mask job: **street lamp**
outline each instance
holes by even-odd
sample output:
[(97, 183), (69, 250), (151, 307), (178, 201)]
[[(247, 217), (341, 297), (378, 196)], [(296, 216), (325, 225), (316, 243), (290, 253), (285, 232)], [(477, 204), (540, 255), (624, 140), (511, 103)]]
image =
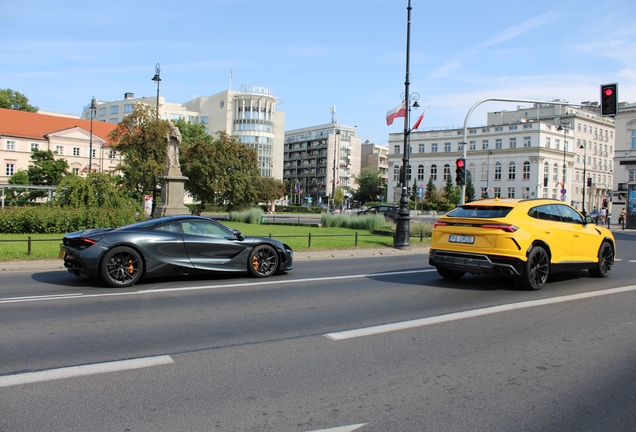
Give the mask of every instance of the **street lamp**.
[(152, 77), (152, 81), (155, 81), (157, 84), (157, 97), (156, 102), (157, 118), (159, 118), (159, 105), (160, 85), (160, 80), (161, 82), (160, 73), (160, 67), (159, 63), (157, 63), (155, 69), (155, 74), (153, 78)]
[(489, 163), (490, 155), (494, 154), (493, 153), (492, 150), (490, 150), (488, 151), (487, 160), (487, 181), (486, 198), (489, 198), (489, 187), (490, 169), (490, 161)]
[(566, 137), (567, 131), (565, 127), (570, 122), (560, 122), (559, 127), (558, 125), (557, 131), (563, 131), (564, 135), (563, 146), (563, 169), (562, 186), (562, 190), (561, 192), (562, 196), (562, 200), (565, 201), (565, 195), (566, 187), (565, 189), (566, 183)]
[(583, 180), (583, 191), (582, 208), (582, 212), (584, 216), (586, 213), (585, 207), (586, 185), (587, 181), (586, 170), (587, 150), (587, 146), (586, 144), (584, 145), (580, 145), (580, 148), (584, 149), (584, 159)]
[(398, 249), (402, 249), (410, 247), (410, 215), (408, 189), (409, 158), (410, 144), (410, 115), (411, 107), (415, 108), (419, 107), (418, 99), (420, 97), (418, 93), (410, 93), (409, 90), (410, 38), (411, 16), (411, 0), (408, 0), (407, 13), (406, 63), (405, 86), (405, 90), (402, 96), (406, 106), (406, 114), (404, 118), (404, 144), (402, 164), (402, 189), (399, 204), (400, 204), (396, 221), (396, 230), (394, 238), (394, 247)]
[(90, 116), (90, 127), (89, 150), (89, 172), (93, 171), (92, 170), (92, 157), (93, 149), (92, 151), (93, 145), (92, 146), (93, 138), (93, 119), (97, 108), (96, 105), (96, 100), (94, 96), (91, 101), (90, 110), (91, 115)]

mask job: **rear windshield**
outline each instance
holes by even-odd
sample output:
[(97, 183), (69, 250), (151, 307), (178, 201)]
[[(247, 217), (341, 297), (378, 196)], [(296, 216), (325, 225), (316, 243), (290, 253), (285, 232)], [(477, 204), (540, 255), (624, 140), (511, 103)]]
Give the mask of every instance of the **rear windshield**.
[(465, 218), (504, 218), (512, 209), (512, 207), (494, 206), (463, 206), (455, 209), (448, 213), (446, 216), (450, 217)]

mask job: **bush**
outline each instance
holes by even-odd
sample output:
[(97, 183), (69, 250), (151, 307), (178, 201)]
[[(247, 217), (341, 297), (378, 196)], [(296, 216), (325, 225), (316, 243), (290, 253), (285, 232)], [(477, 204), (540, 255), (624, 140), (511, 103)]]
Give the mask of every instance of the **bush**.
[(388, 223), (383, 215), (374, 214), (358, 216), (354, 215), (350, 216), (346, 215), (323, 214), (321, 218), (321, 223), (323, 227), (347, 228), (372, 231), (380, 227), (387, 225)]
[(260, 224), (264, 211), (260, 208), (251, 208), (251, 209), (240, 211), (233, 211), (229, 212), (229, 220), (231, 221), (252, 224)]

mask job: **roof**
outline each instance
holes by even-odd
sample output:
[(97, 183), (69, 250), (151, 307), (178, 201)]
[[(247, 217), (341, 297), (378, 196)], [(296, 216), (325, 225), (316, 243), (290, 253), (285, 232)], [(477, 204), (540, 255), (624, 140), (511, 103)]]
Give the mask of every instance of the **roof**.
[[(48, 134), (78, 127), (90, 133), (91, 128), (91, 121), (77, 118), (62, 117), (0, 108), (0, 135), (37, 139), (47, 139)], [(92, 130), (94, 135), (104, 140), (109, 144), (108, 134), (116, 128), (116, 124), (100, 122), (93, 120)]]

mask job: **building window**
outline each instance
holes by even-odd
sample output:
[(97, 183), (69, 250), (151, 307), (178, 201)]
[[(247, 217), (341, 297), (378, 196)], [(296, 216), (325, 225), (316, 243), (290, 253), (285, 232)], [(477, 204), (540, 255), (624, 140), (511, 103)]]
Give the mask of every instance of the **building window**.
[(31, 151), (38, 150), (39, 148), (39, 143), (31, 143), (30, 148), (31, 146)]
[(394, 145), (394, 154), (400, 154), (400, 145)]
[(63, 150), (63, 146), (56, 146), (56, 152), (58, 155), (62, 155), (64, 154)]
[(558, 164), (555, 163), (553, 166), (553, 181), (558, 181)]
[(509, 165), (508, 181), (509, 180), (515, 180), (516, 176), (516, 166), (514, 162), (510, 162)]
[(170, 117), (170, 119), (175, 121), (180, 120), (181, 120), (185, 117), (183, 115), (179, 114), (171, 114)]
[(481, 187), (481, 196), (482, 198), (486, 198), (488, 196), (487, 192), (487, 188), (485, 187)]
[(207, 116), (201, 116), (200, 119), (201, 123), (205, 124), (209, 124), (209, 117)]
[(495, 142), (495, 147), (496, 149), (500, 149), (504, 148), (502, 146), (502, 139), (496, 139)]
[(418, 152), (421, 153), (425, 153), (425, 145), (424, 143), (420, 143), (419, 145), (418, 143)]
[(529, 136), (525, 136), (524, 139), (524, 147), (531, 147), (531, 137)]
[(449, 164), (445, 164), (444, 166), (443, 179), (445, 181), (449, 178), (450, 174), (450, 166)]
[(513, 187), (508, 187), (508, 198), (515, 198), (515, 188)]
[(431, 173), (430, 177), (434, 180), (437, 180), (437, 167), (436, 165), (432, 165), (431, 168)]
[(472, 150), (476, 150), (476, 141), (470, 141), (469, 144), (469, 149)]
[(449, 142), (447, 142), (443, 145), (445, 146), (445, 150), (443, 151), (447, 152), (451, 152), (452, 151), (451, 148), (451, 143)]
[(488, 179), (488, 166), (486, 163), (482, 163), (481, 170), (481, 181), (487, 181)]
[(105, 108), (100, 108), (99, 111), (99, 116), (105, 116), (106, 114), (106, 108), (104, 107)]
[(523, 128), (526, 129), (532, 129), (533, 127), (533, 125), (531, 124), (524, 124)]
[(97, 149), (93, 148), (94, 149), (90, 149), (91, 157), (92, 158), (96, 158), (97, 156)]
[(111, 160), (115, 159), (116, 157), (116, 152), (113, 150), (109, 150), (108, 154), (108, 158)]
[(11, 163), (6, 163), (5, 167), (6, 167), (5, 171), (5, 175), (8, 176), (12, 176), (15, 172), (15, 164)]
[(123, 108), (123, 112), (126, 113), (131, 113), (135, 110), (134, 109), (132, 104), (124, 104)]
[(495, 167), (495, 171), (494, 180), (501, 180), (502, 176), (502, 166), (501, 162), (496, 162)]
[(522, 179), (525, 180), (530, 180), (530, 163), (529, 161), (525, 161), (523, 164), (523, 170)]
[(15, 151), (16, 149), (16, 143), (15, 141), (11, 141), (7, 140), (6, 143), (6, 150)]
[(110, 115), (118, 114), (118, 109), (119, 107), (115, 105), (116, 106), (111, 106), (110, 109)]
[(636, 130), (632, 130), (631, 133), (631, 148), (632, 150), (636, 150)]
[(79, 169), (80, 168), (72, 168), (72, 172), (74, 175), (78, 175), (80, 174)]
[(424, 180), (425, 172), (425, 170), (424, 165), (419, 165), (418, 168), (418, 174), (417, 179), (420, 180)]
[(80, 148), (78, 147), (73, 147), (72, 154), (74, 156), (80, 156)]
[(438, 151), (438, 144), (436, 143), (432, 143), (431, 146), (431, 152), (433, 153), (437, 153)]
[(503, 127), (495, 127), (495, 131), (498, 132), (499, 132), (503, 131)]
[(110, 123), (117, 124), (118, 122), (118, 118), (110, 118), (109, 121)]
[(546, 148), (551, 148), (551, 141), (550, 137), (546, 137)]
[(494, 190), (494, 197), (499, 198), (501, 198), (501, 188), (499, 187), (495, 187)]
[(627, 177), (629, 182), (635, 182), (636, 180), (636, 169), (630, 169), (628, 170), (627, 171)]
[(526, 199), (530, 198), (530, 188), (528, 187), (523, 187), (522, 190), (522, 199)]
[(509, 148), (516, 148), (516, 138), (510, 138), (509, 141)]
[(482, 149), (488, 149), (489, 147), (489, 140), (482, 140)]
[(513, 126), (509, 126), (509, 130), (517, 130), (517, 126), (515, 125), (511, 125)]

